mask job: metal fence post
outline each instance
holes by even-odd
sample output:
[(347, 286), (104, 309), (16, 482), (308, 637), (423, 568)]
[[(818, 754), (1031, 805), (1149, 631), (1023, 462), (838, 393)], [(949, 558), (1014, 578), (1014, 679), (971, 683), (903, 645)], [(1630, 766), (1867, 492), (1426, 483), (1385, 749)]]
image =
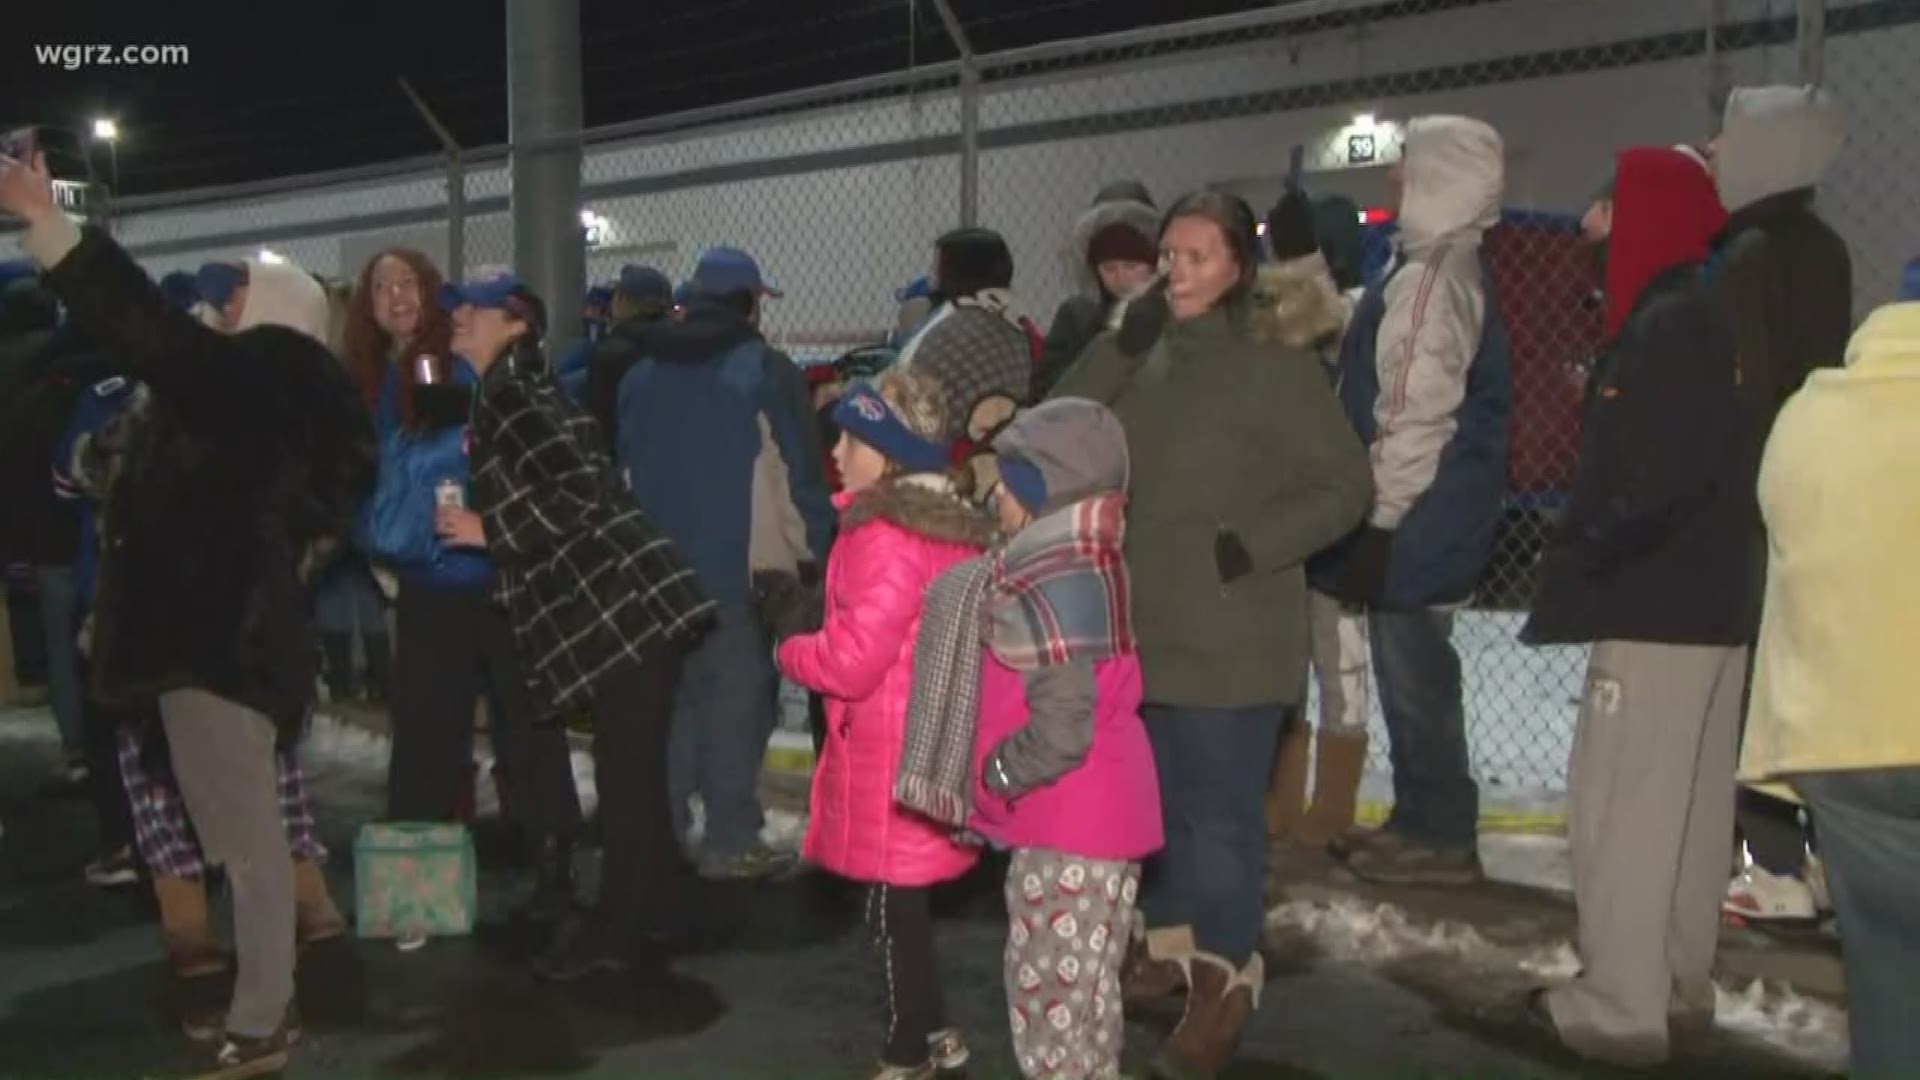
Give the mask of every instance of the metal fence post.
[(963, 26), (952, 10), (948, 0), (933, 0), (946, 30), (960, 54), (961, 63), (960, 98), (960, 223), (964, 228), (978, 225), (979, 194), (979, 112), (981, 92), (980, 66)]
[(396, 80), (424, 121), (440, 141), (446, 154), (447, 225), (448, 229), (445, 272), (448, 280), (461, 281), (464, 276), (465, 222), (465, 199), (464, 166), (460, 146), (451, 133), (404, 77)]
[(1797, 26), (1798, 67), (1801, 81), (1808, 85), (1818, 86), (1823, 82), (1824, 74), (1825, 14), (1825, 0), (1799, 0)]
[(542, 296), (548, 307), (548, 349), (556, 360), (581, 338), (585, 282), (584, 232), (580, 217), (582, 96), (579, 0), (509, 0), (507, 7), (508, 83), (513, 263), (520, 277)]

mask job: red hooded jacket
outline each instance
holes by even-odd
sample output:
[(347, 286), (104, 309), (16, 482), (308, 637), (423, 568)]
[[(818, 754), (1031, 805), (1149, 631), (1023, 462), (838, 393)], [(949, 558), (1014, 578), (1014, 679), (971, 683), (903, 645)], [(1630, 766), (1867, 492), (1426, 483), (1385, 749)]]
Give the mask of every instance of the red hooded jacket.
[(1715, 183), (1704, 164), (1686, 151), (1667, 148), (1636, 148), (1623, 151), (1618, 159), (1614, 197), (1614, 225), (1607, 258), (1605, 341), (1615, 340), (1647, 286), (1666, 271), (1682, 265), (1706, 263), (1712, 241), (1724, 226), (1728, 216), (1720, 204)]

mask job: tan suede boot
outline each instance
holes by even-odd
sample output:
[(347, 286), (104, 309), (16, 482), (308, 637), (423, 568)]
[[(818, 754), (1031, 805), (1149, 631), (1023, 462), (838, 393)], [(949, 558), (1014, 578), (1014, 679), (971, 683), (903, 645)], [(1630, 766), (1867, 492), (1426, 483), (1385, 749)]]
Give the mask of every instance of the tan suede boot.
[(1298, 838), (1305, 811), (1309, 745), (1308, 725), (1296, 719), (1283, 731), (1265, 802), (1269, 842), (1293, 842)]
[(1188, 986), (1188, 959), (1196, 952), (1191, 927), (1182, 926), (1152, 930), (1133, 938), (1121, 975), (1123, 1005), (1129, 1007), (1150, 1004), (1176, 995)]
[(340, 937), (346, 933), (346, 922), (332, 899), (320, 866), (312, 860), (296, 859), (293, 864), (297, 940), (302, 946)]
[(1311, 803), (1297, 831), (1301, 843), (1315, 849), (1323, 848), (1354, 826), (1357, 807), (1357, 791), (1366, 764), (1369, 739), (1365, 729), (1350, 731), (1321, 729), (1316, 739), (1315, 780)]
[(1165, 1080), (1211, 1080), (1234, 1058), (1245, 1025), (1256, 1008), (1264, 979), (1264, 960), (1257, 951), (1244, 968), (1237, 971), (1228, 959), (1198, 951), (1190, 959), (1191, 984), (1183, 1017), (1154, 1061), (1153, 1073)]
[(212, 930), (204, 880), (156, 874), (153, 883), (164, 938), (170, 962), (176, 974), (182, 978), (193, 978), (226, 970), (227, 960)]

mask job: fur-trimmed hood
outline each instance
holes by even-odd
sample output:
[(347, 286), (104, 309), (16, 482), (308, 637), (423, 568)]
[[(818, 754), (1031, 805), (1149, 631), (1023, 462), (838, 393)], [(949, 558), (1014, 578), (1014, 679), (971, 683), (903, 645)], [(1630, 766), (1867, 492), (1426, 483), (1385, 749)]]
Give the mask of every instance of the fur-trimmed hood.
[(1318, 253), (1261, 267), (1252, 290), (1250, 333), (1257, 340), (1277, 342), (1291, 348), (1315, 348), (1344, 332), (1348, 309), (1336, 287), (1324, 257)]
[(842, 507), (842, 534), (874, 521), (886, 521), (908, 531), (934, 540), (985, 547), (993, 543), (997, 536), (996, 524), (983, 511), (964, 500), (945, 477), (917, 475), (886, 479), (858, 493), (836, 496), (836, 503)]
[(1123, 225), (1136, 231), (1151, 244), (1157, 244), (1161, 215), (1152, 205), (1135, 199), (1116, 199), (1097, 203), (1077, 219), (1062, 256), (1068, 264), (1080, 293), (1090, 298), (1103, 301), (1114, 299), (1106, 295), (1089, 260), (1089, 249), (1094, 237), (1111, 225)]

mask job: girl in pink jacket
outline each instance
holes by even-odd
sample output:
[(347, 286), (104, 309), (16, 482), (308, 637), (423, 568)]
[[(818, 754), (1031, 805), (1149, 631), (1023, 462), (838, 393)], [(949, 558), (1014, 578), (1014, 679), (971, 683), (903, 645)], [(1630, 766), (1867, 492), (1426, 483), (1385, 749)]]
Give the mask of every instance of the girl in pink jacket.
[(789, 678), (827, 698), (827, 733), (813, 782), (810, 820), (803, 853), (815, 866), (870, 885), (867, 913), (884, 956), (889, 1006), (888, 1036), (876, 1080), (916, 1080), (965, 1065), (968, 1052), (957, 1031), (948, 1028), (934, 957), (929, 888), (970, 870), (978, 852), (956, 841), (954, 830), (896, 804), (894, 787), (902, 756), (915, 646), (926, 587), (950, 568), (978, 554), (992, 537), (992, 522), (957, 495), (946, 475), (950, 451), (943, 441), (939, 387), (920, 374), (892, 368), (872, 387), (856, 386), (843, 396), (834, 412), (843, 434), (834, 454), (842, 476), (840, 534), (827, 565), (823, 621), (819, 631), (789, 638), (778, 647), (778, 665)]
[[(1163, 832), (1156, 769), (1139, 711), (1142, 673), (1132, 640), (1123, 540), (1128, 457), (1124, 432), (1113, 413), (1093, 401), (1066, 397), (1021, 413), (992, 440), (1000, 482), (991, 492), (1007, 542), (1001, 550), (958, 569), (930, 590), (921, 645), (922, 677), (910, 719), (910, 761), (926, 766), (903, 786), (903, 797), (946, 819), (958, 809), (969, 831), (1013, 852), (1005, 890), (1010, 921), (1004, 983), (1016, 1057), (1026, 1078), (1117, 1078), (1123, 1034), (1120, 971), (1133, 927), (1141, 861), (1162, 846)], [(946, 746), (968, 737), (964, 791), (952, 791)], [(979, 682), (971, 717), (960, 715), (972, 704), (970, 679)], [(936, 658), (952, 670), (932, 671)]]

